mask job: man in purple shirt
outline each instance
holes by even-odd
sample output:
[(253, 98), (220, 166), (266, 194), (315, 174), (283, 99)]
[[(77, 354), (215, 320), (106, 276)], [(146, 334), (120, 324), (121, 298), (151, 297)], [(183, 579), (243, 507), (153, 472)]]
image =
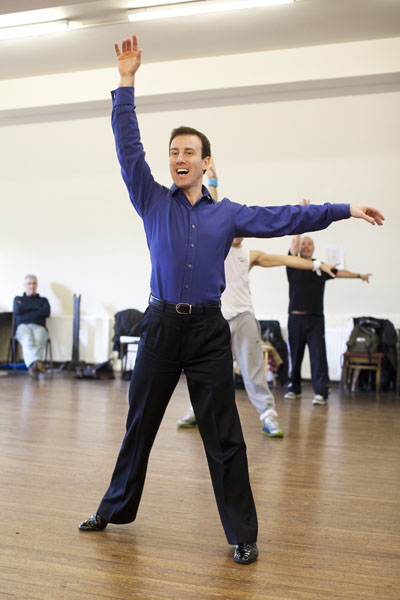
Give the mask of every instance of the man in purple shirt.
[(145, 158), (134, 108), (134, 81), (142, 53), (135, 36), (122, 42), (122, 51), (114, 44), (121, 78), (120, 87), (112, 93), (113, 103), (112, 121), (121, 171), (134, 207), (143, 220), (152, 263), (150, 301), (142, 321), (142, 333), (129, 392), (129, 408), (126, 431), (109, 487), (95, 514), (79, 524), (80, 531), (96, 531), (104, 529), (108, 523), (127, 523), (135, 520), (144, 484), (148, 458), (164, 413), (182, 372), (186, 375), (190, 396), (205, 449), (219, 512), (228, 543), (235, 545), (234, 561), (249, 565), (257, 559), (257, 517), (249, 480), (245, 443), (235, 403), (229, 328), (220, 311), (220, 296), (225, 286), (224, 260), (235, 237), (272, 237), (323, 229), (332, 222), (352, 216), (362, 218), (372, 223), (382, 224), (383, 217), (375, 208), (344, 205), (249, 207), (224, 199), (216, 204), (202, 183), (211, 155), (210, 144), (204, 134), (184, 126), (173, 131), (170, 140), (170, 171), (174, 183), (170, 189), (155, 182)]

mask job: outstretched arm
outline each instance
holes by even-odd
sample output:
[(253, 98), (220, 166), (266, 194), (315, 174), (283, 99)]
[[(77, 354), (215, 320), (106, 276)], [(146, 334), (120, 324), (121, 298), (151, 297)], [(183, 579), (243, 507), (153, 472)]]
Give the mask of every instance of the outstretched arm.
[(267, 254), (261, 251), (255, 250), (250, 250), (250, 269), (254, 266), (268, 267), (283, 266), (305, 270), (311, 270), (309, 271), (317, 270), (316, 267), (328, 273), (333, 277), (336, 277), (332, 271), (335, 265), (322, 264), (316, 261), (313, 261), (309, 259), (304, 259), (300, 257), (288, 255), (277, 255)]
[[(298, 234), (294, 236), (293, 235), (291, 245), (289, 251), (292, 256), (297, 256), (299, 252), (300, 244), (300, 235)], [(300, 202), (300, 205), (305, 206), (309, 205), (310, 204), (310, 200), (304, 199)]]
[(350, 205), (350, 215), (355, 218), (360, 218), (365, 220), (373, 225), (378, 224), (376, 225), (382, 226), (385, 219), (381, 212), (375, 208), (367, 205)]
[(119, 87), (125, 87), (134, 86), (135, 78), (135, 74), (141, 63), (141, 57), (142, 49), (138, 49), (138, 43), (136, 35), (132, 35), (132, 40), (129, 38), (122, 40), (122, 50), (121, 52), (118, 43), (115, 43), (114, 46), (117, 58), (118, 68), (121, 78)]
[(218, 193), (217, 191), (218, 181), (215, 164), (213, 157), (211, 155), (209, 165), (206, 172), (208, 179), (208, 188), (211, 196), (217, 203), (218, 199)]
[(373, 275), (370, 273), (363, 274), (351, 272), (347, 270), (341, 269), (339, 271), (338, 269), (336, 276), (339, 278), (358, 278), (365, 282), (369, 283), (369, 277)]

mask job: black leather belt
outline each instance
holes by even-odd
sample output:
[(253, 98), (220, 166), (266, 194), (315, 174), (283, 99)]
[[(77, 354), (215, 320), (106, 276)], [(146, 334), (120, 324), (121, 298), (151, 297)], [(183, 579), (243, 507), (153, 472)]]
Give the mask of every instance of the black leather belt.
[(220, 303), (214, 303), (199, 305), (192, 305), (188, 303), (177, 303), (177, 304), (163, 300), (157, 298), (150, 294), (149, 300), (149, 304), (157, 307), (166, 312), (184, 315), (189, 315), (212, 314), (219, 312), (220, 308)]

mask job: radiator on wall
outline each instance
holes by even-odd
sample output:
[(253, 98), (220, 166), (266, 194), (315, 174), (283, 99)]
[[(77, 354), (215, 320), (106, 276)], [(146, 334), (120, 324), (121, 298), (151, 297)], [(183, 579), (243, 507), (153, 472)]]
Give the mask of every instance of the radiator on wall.
[(330, 380), (335, 381), (340, 381), (342, 370), (342, 356), (347, 348), (346, 343), (349, 338), (351, 327), (350, 332), (347, 330), (339, 330), (329, 329), (325, 331), (325, 336), (328, 364), (328, 369)]
[[(342, 363), (342, 356), (347, 348), (346, 343), (349, 338), (353, 325), (352, 319), (349, 319), (347, 326), (343, 328), (337, 329), (330, 328), (325, 330), (325, 339), (327, 354), (329, 377), (331, 381), (341, 381)], [(311, 368), (308, 350), (306, 349), (302, 366), (302, 379), (311, 379)], [(286, 340), (287, 338), (287, 330), (282, 328), (282, 332)], [(288, 347), (289, 354), (290, 356), (290, 351)]]
[[(106, 317), (84, 316), (80, 315), (80, 321), (79, 344), (79, 356), (80, 360), (90, 363), (95, 363), (104, 362), (109, 359), (111, 351), (112, 325), (113, 319)], [(53, 360), (62, 362), (71, 360), (72, 354), (73, 315), (69, 316), (53, 316), (47, 319), (47, 325), (52, 343), (52, 348)]]
[[(92, 363), (103, 362), (109, 359), (112, 348), (111, 340), (113, 333), (113, 317), (80, 316), (80, 329), (79, 344), (81, 360)], [(346, 349), (346, 342), (349, 338), (353, 325), (353, 319), (340, 316), (335, 318), (330, 317), (326, 333), (326, 342), (329, 373), (331, 381), (340, 381), (341, 375), (341, 358)], [(71, 360), (72, 350), (73, 315), (69, 316), (53, 316), (46, 320), (52, 342), (53, 356), (54, 361), (64, 361)], [(302, 376), (305, 380), (311, 378), (309, 355), (306, 350), (302, 367)], [(400, 314), (383, 316), (378, 314), (377, 318), (387, 318), (392, 321), (395, 327), (400, 328)], [(279, 318), (283, 337), (287, 341), (286, 316)], [(265, 315), (264, 319), (272, 319), (271, 315)]]

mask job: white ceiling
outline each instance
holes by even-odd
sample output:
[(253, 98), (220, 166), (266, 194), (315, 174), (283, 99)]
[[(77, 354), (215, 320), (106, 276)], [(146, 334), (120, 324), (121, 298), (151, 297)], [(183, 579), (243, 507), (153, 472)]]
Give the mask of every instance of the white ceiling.
[[(84, 29), (39, 37), (0, 41), (0, 79), (17, 78), (45, 74), (108, 67), (115, 65), (113, 43), (135, 32), (143, 49), (143, 62), (149, 62), (287, 48), (400, 36), (400, 0), (301, 0), (294, 4), (199, 17), (172, 19), (135, 24), (127, 22), (127, 9), (133, 6), (133, 0), (90, 0), (80, 3), (69, 0), (62, 0), (64, 5), (54, 8), (51, 18), (68, 18), (91, 26)], [(0, 0), (0, 14), (53, 8), (56, 0)]]

